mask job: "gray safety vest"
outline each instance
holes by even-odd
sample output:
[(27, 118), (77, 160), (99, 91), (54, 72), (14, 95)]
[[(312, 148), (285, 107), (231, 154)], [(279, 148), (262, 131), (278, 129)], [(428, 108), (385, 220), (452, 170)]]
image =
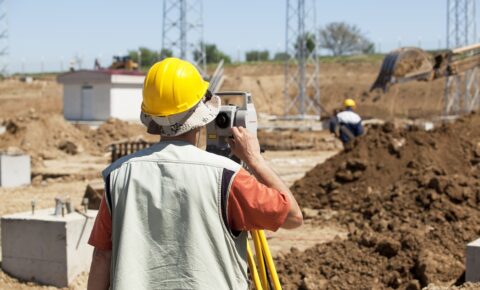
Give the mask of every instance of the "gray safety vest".
[(246, 245), (247, 233), (232, 234), (227, 225), (226, 202), (228, 198), (228, 192), (236, 172), (240, 169), (240, 165), (226, 158), (206, 152), (188, 143), (175, 141), (157, 143), (151, 147), (120, 159), (107, 168), (103, 173), (107, 189), (107, 203), (112, 216), (112, 244), (111, 289), (248, 289)]

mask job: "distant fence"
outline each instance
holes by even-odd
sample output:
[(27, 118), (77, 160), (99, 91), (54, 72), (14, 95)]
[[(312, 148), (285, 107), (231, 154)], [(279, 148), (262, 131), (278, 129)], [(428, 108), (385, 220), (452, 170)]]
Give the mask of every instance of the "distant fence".
[(131, 154), (138, 151), (149, 147), (156, 143), (157, 142), (136, 141), (138, 142), (129, 142), (115, 143), (110, 145), (111, 155), (111, 161), (112, 163), (124, 156)]

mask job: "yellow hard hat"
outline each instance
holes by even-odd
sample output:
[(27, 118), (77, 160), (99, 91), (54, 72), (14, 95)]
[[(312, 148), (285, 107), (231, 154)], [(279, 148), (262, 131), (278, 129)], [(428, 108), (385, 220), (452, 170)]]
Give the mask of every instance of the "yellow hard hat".
[(352, 107), (352, 108), (356, 106), (356, 104), (354, 100), (352, 99), (346, 99), (343, 104), (344, 104), (344, 107)]
[(204, 96), (207, 90), (209, 83), (204, 80), (194, 65), (186, 61), (176, 58), (167, 58), (151, 66), (146, 76), (143, 89), (143, 101), (141, 109), (143, 113), (155, 116), (169, 116), (184, 112), (196, 105)]

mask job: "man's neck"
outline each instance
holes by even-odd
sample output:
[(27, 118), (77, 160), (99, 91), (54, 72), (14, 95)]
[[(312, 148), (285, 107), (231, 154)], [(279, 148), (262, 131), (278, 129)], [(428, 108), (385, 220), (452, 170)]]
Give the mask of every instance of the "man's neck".
[(168, 137), (164, 136), (160, 138), (162, 139), (159, 141), (177, 141), (186, 142), (196, 146), (197, 140), (197, 135), (196, 130), (193, 130), (179, 136)]

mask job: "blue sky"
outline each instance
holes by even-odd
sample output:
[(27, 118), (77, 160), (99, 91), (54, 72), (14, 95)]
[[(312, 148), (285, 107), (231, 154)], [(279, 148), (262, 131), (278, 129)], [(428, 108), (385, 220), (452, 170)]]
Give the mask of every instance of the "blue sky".
[[(42, 66), (45, 71), (54, 70), (58, 71), (62, 63), (66, 69), (70, 60), (76, 55), (82, 56), (84, 67), (91, 67), (95, 57), (99, 57), (104, 65), (109, 64), (113, 55), (126, 53), (130, 49), (135, 49), (141, 46), (157, 49), (161, 48), (163, 0), (154, 0), (9, 0), (8, 5), (9, 29), (9, 68), (10, 72), (27, 71), (40, 71)], [(446, 0), (408, 0), (396, 1), (374, 0), (320, 0), (316, 1), (317, 23), (319, 27), (334, 21), (344, 21), (359, 26), (366, 35), (385, 52), (399, 46), (416, 46), (420, 44), (424, 48), (438, 48), (440, 43), (445, 45), (446, 17)], [(276, 52), (284, 49), (285, 37), (285, 28), (286, 0), (248, 0), (238, 1), (204, 0), (204, 38), (206, 43), (215, 43), (222, 50), (236, 59), (244, 56), (245, 51), (253, 49), (266, 49)]]

